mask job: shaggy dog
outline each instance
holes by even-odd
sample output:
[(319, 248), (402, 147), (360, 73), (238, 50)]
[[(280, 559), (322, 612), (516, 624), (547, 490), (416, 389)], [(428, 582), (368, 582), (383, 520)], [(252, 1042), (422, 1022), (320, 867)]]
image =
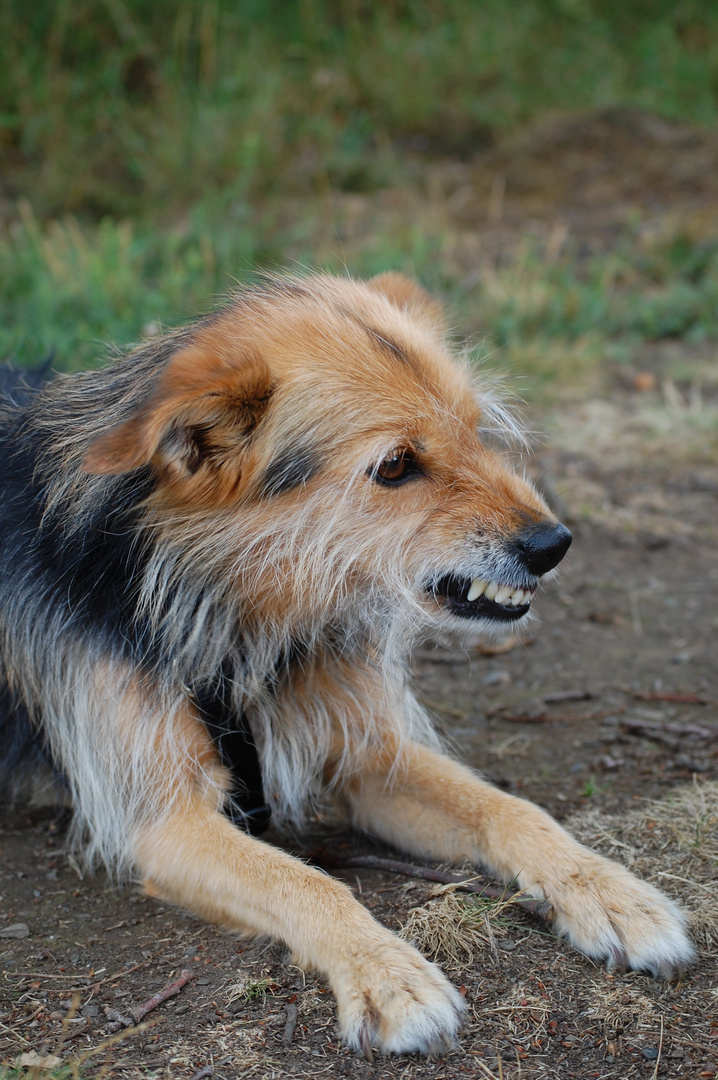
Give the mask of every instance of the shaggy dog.
[(194, 325), (146, 344), (102, 370), (55, 378), (39, 389), (6, 386), (1, 419), (0, 648), (4, 766), (17, 774), (18, 758), (49, 757), (75, 805), (72, 839), (112, 869), (138, 873), (151, 893), (241, 933), (266, 935), (287, 942), (298, 964), (322, 971), (336, 996), (343, 1038), (355, 1049), (429, 1053), (451, 1043), (460, 1024), (463, 1000), (437, 967), (381, 925), (336, 880), (256, 838), (272, 812), (276, 823), (298, 827), (329, 792), (358, 827), (403, 850), (437, 860), (470, 860), (553, 905), (556, 930), (590, 957), (671, 977), (692, 957), (682, 914), (658, 890), (580, 845), (538, 807), (493, 788), (442, 752), (430, 721), (408, 687), (406, 656), (418, 635), (496, 630), (519, 623), (529, 612), (539, 579), (559, 563), (572, 540), (533, 487), (488, 446), (482, 432), (510, 420), (450, 351), (438, 307), (417, 285), (389, 273), (365, 283), (319, 275), (275, 280), (239, 293), (223, 309)]

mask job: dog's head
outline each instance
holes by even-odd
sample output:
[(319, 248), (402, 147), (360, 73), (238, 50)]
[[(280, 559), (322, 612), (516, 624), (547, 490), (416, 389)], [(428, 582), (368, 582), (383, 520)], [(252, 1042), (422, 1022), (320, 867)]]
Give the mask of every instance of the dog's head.
[(365, 283), (323, 276), (282, 279), (238, 295), (229, 306), (198, 326), (158, 372), (152, 392), (134, 413), (89, 445), (83, 467), (92, 474), (119, 474), (150, 466), (156, 482), (146, 510), (167, 542), (201, 554), (202, 564), (236, 580), (246, 600), (270, 617), (304, 613), (330, 621), (359, 600), (365, 611), (396, 603), (447, 627), (496, 628), (526, 616), (539, 578), (557, 565), (569, 547), (572, 535), (555, 519), (536, 490), (481, 438), (488, 416), (496, 419), (497, 407), (473, 383), (467, 366), (451, 356), (439, 307), (420, 287), (398, 275), (386, 274)]

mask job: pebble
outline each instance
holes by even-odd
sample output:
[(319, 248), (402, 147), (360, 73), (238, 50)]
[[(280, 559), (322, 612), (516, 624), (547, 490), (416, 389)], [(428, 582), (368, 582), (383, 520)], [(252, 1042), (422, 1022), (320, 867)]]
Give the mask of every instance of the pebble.
[(0, 929), (0, 938), (20, 939), (29, 937), (30, 933), (29, 926), (25, 923), (19, 923)]
[(505, 670), (494, 670), (485, 676), (482, 680), (483, 684), (487, 686), (503, 685), (507, 684), (512, 680), (509, 672)]

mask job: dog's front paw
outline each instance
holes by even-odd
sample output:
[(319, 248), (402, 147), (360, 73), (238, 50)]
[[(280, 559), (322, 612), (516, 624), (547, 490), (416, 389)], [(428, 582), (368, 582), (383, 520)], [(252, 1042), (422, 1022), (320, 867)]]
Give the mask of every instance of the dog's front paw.
[(411, 946), (387, 932), (387, 937), (370, 949), (356, 953), (340, 973), (333, 971), (332, 984), (338, 1001), (340, 1026), (345, 1042), (372, 1060), (372, 1047), (387, 1053), (418, 1052), (431, 1055), (450, 1049), (458, 1030), (464, 1009), (463, 998), (435, 965), (427, 961)]
[[(695, 953), (686, 931), (686, 920), (682, 911), (658, 889), (636, 877), (620, 865), (577, 845), (575, 857), (567, 861), (535, 889), (552, 903), (554, 910), (554, 927), (558, 935), (566, 938), (577, 948), (592, 958), (606, 961), (609, 969), (646, 971), (658, 977), (671, 979), (682, 975)], [(532, 883), (522, 883), (532, 893)]]

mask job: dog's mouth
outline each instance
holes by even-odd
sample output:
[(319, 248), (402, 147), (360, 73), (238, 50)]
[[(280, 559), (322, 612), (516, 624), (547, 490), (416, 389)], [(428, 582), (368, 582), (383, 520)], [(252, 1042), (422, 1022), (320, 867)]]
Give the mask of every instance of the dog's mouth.
[(529, 611), (531, 600), (536, 590), (536, 582), (529, 582), (523, 588), (479, 578), (472, 579), (459, 577), (455, 575), (445, 575), (429, 589), (433, 597), (452, 614), (464, 618), (476, 619), (481, 618), (502, 621), (512, 621), (520, 619)]

